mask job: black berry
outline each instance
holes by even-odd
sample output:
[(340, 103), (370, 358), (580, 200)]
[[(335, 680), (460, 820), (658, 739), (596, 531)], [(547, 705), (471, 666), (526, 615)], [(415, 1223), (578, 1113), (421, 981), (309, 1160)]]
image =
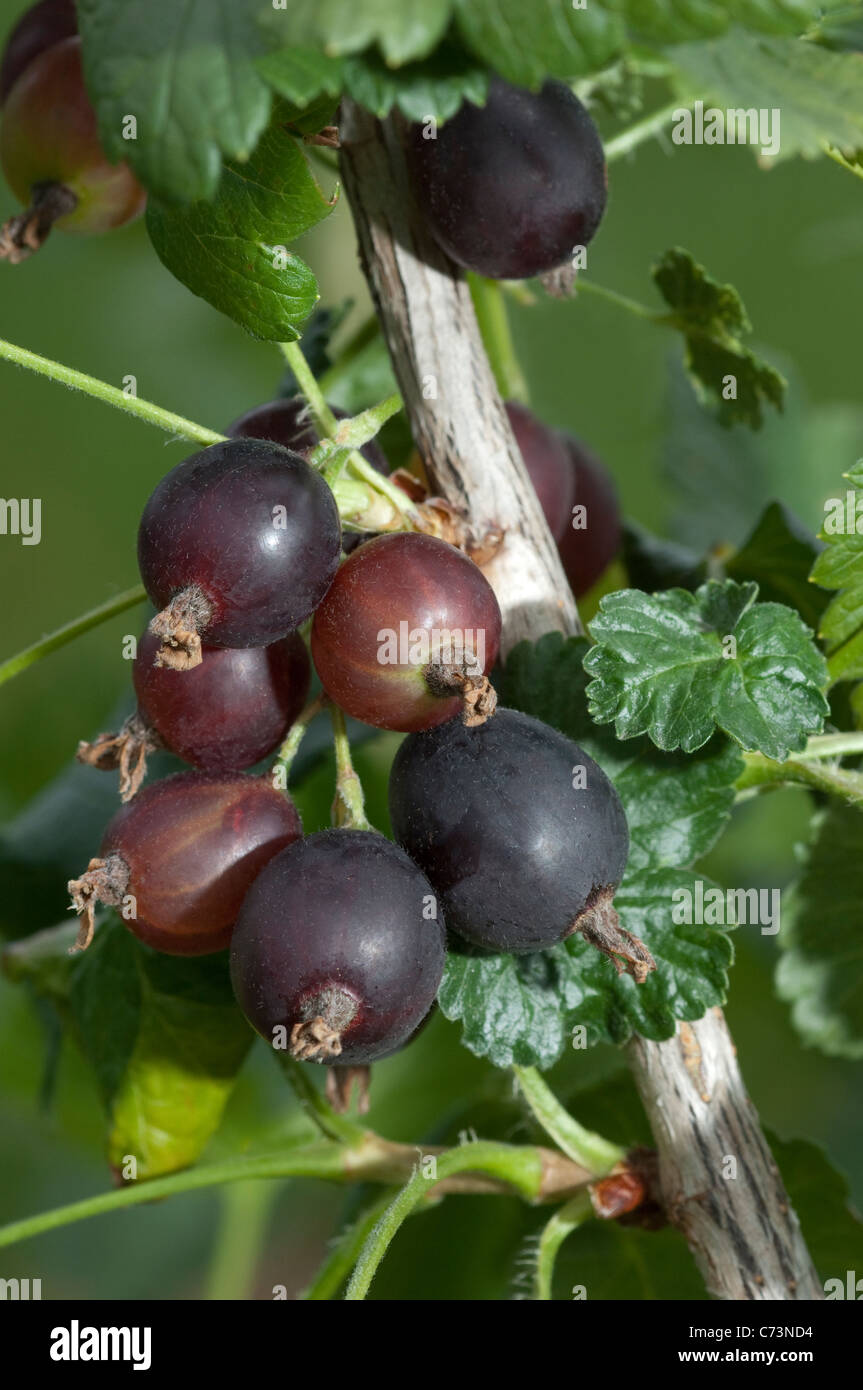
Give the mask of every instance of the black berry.
[[(407, 738), (397, 751), (390, 777), (390, 810), (395, 837), (424, 870), (439, 894), (448, 926), (465, 940), (490, 950), (520, 953), (543, 950), (578, 930), (616, 960), (629, 960), (633, 941), (619, 926), (610, 902), (624, 872), (628, 850), (628, 831), (622, 806), (612, 783), (598, 765), (572, 741), (542, 722), (510, 709), (500, 709), (483, 724), (470, 729), (458, 720)], [(646, 974), (650, 957), (632, 964), (633, 973)]]
[(457, 264), (491, 278), (515, 279), (548, 273), (570, 260), (574, 247), (586, 245), (597, 231), (605, 207), (607, 192), (606, 166), (599, 134), (585, 107), (561, 81), (549, 81), (535, 94), (493, 77), (485, 107), (466, 104), (429, 139), (423, 126), (414, 126), (409, 137), (408, 156), (420, 208), (436, 241)]
[(280, 1041), (276, 1030), (285, 1029), (285, 1043), (295, 1057), (331, 1064), (364, 1065), (388, 1055), (409, 1041), (431, 1009), (441, 978), (444, 961), (444, 932), (433, 889), (423, 874), (400, 848), (374, 831), (338, 829), (312, 834), (277, 856), (257, 878), (242, 907), (232, 941), (231, 970), (235, 994), (251, 1025), (272, 1044)]
[[(269, 440), (298, 453), (306, 459), (320, 441), (316, 428), (310, 418), (308, 407), (303, 397), (294, 397), (274, 401), (252, 409), (232, 423), (225, 432), (232, 437), (243, 437)], [(384, 477), (391, 473), (389, 461), (376, 439), (371, 439), (360, 451), (366, 460)], [(342, 549), (349, 554), (369, 534), (344, 531), (342, 538)], [(337, 419), (347, 419), (347, 413), (337, 407), (330, 406)]]
[(556, 543), (565, 572), (576, 598), (589, 590), (619, 552), (622, 540), (621, 514), (614, 481), (602, 463), (577, 438), (551, 429), (521, 403), (506, 402), (506, 410), (524, 462), (541, 504), (549, 528)]

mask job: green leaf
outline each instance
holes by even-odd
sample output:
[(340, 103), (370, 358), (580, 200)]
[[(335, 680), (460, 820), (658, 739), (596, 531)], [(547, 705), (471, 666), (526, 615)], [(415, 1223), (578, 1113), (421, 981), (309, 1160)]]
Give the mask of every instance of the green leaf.
[[(670, 55), (677, 69), (676, 87), (684, 101), (698, 99), (725, 109), (751, 109), (781, 112), (779, 149), (771, 159), (785, 159), (795, 155), (821, 156), (826, 141), (850, 156), (863, 146), (863, 68), (856, 53), (835, 53), (819, 45), (793, 39), (758, 37), (736, 30), (726, 37), (712, 42), (677, 46)], [(753, 149), (760, 154), (760, 144)]]
[(624, 928), (643, 939), (656, 959), (657, 969), (642, 986), (616, 974), (613, 964), (577, 935), (550, 951), (530, 956), (485, 955), (450, 951), (439, 1001), (446, 1018), (462, 1020), (464, 1045), (502, 1067), (514, 1063), (549, 1067), (563, 1051), (576, 1025), (584, 1025), (588, 1043), (625, 1041), (634, 1029), (656, 1039), (672, 1035), (676, 1018), (694, 1019), (725, 998), (731, 945), (723, 929), (673, 922), (674, 890), (695, 891), (695, 879), (685, 866), (711, 849), (729, 817), (742, 760), (735, 747), (718, 737), (695, 759), (659, 752), (645, 740), (623, 747), (605, 730), (595, 728), (587, 713), (583, 664), (587, 641), (549, 633), (535, 644), (521, 643), (513, 650), (497, 683), (501, 701), (544, 720), (579, 742), (614, 777), (631, 829), (631, 851), (626, 875), (614, 901)]
[(0, 961), (4, 975), (15, 983), (29, 983), (41, 999), (50, 1001), (63, 1014), (68, 1002), (73, 969), (73, 958), (70, 952), (76, 941), (79, 924), (75, 918), (56, 926), (38, 931), (25, 938), (4, 947)]
[(808, 29), (823, 7), (814, 0), (698, 0), (694, 3), (689, 0), (624, 0), (624, 9), (628, 25), (642, 36), (658, 42), (678, 43), (684, 40), (711, 37), (722, 34), (733, 24), (768, 34), (800, 34)]
[(811, 578), (818, 586), (839, 591), (826, 608), (819, 629), (828, 655), (828, 669), (832, 681), (863, 678), (863, 460), (845, 476), (852, 487), (825, 503), (825, 522), (820, 538), (827, 544), (812, 568)]
[(757, 584), (710, 581), (693, 594), (677, 588), (651, 597), (636, 590), (622, 590), (603, 599), (590, 631), (598, 643), (585, 658), (585, 668), (593, 678), (588, 689), (590, 713), (599, 723), (613, 722), (619, 739), (646, 733), (660, 749), (693, 751), (704, 745), (718, 726), (745, 747), (782, 761), (821, 728), (828, 706), (822, 689), (826, 683), (826, 665), (806, 626), (794, 611), (775, 603), (756, 603)]
[(738, 581), (754, 581), (758, 583), (760, 596), (765, 600), (786, 603), (796, 609), (806, 623), (816, 629), (826, 604), (826, 598), (813, 587), (808, 576), (821, 548), (814, 537), (783, 502), (772, 502), (764, 511), (748, 539), (724, 566), (727, 576)]
[(707, 891), (716, 885), (683, 869), (628, 870), (613, 902), (625, 929), (642, 940), (656, 960), (656, 969), (639, 985), (628, 975), (617, 975), (611, 962), (576, 934), (563, 947), (571, 962), (570, 994), (579, 983), (583, 995), (568, 1016), (569, 1027), (585, 1024), (589, 1041), (625, 1042), (634, 1031), (657, 1041), (673, 1035), (677, 1018), (691, 1021), (701, 1017), (708, 1008), (726, 1001), (729, 969), (734, 954), (730, 940), (723, 928), (673, 922), (674, 894), (686, 892), (694, 902), (699, 880)]
[(556, 1261), (552, 1296), (554, 1300), (572, 1303), (576, 1290), (584, 1289), (588, 1306), (601, 1301), (706, 1301), (708, 1296), (702, 1279), (681, 1233), (669, 1227), (658, 1230), (646, 1230), (612, 1221), (590, 1221), (566, 1241)]
[(478, 105), (485, 102), (489, 78), (486, 70), (466, 53), (452, 45), (444, 45), (426, 59), (397, 68), (388, 66), (374, 49), (344, 60), (344, 89), (358, 102), (383, 119), (395, 105), (411, 121), (420, 122), (430, 117), (442, 122), (452, 116), (466, 100)]
[[(259, 0), (149, 0), (146, 5), (130, 5), (124, 0), (77, 0), (87, 86), (97, 112), (102, 143), (110, 158), (128, 160), (146, 187), (164, 200), (185, 203), (211, 197), (218, 185), (222, 154), (241, 161), (249, 157), (269, 117), (270, 95), (253, 62), (261, 43), (254, 23)], [(131, 114), (138, 122), (135, 139), (124, 138), (124, 121)]]
[[(658, 288), (673, 312), (670, 320), (683, 334), (686, 345), (685, 365), (698, 395), (716, 400), (720, 423), (745, 422), (755, 429), (762, 425), (764, 403), (782, 408), (786, 383), (781, 374), (743, 345), (741, 339), (751, 328), (744, 306), (736, 290), (715, 280), (685, 250), (674, 248), (665, 253), (652, 272)], [(726, 398), (726, 378), (734, 378), (734, 398)]]
[(624, 805), (630, 832), (629, 871), (688, 865), (708, 854), (723, 830), (734, 805), (736, 780), (743, 769), (743, 760), (735, 744), (721, 738), (713, 738), (697, 756), (660, 752), (645, 740), (639, 753), (616, 777), (615, 783)]
[(99, 924), (93, 944), (74, 963), (69, 996), (75, 1033), (93, 1069), (109, 1114), (108, 1158), (118, 1170), (129, 1156), (136, 1158), (138, 1179), (152, 1177), (189, 1165), (200, 1155), (218, 1125), (229, 1094), (254, 1036), (232, 997), (225, 953), (193, 960), (166, 956), (141, 946), (116, 919)]
[[(584, 1026), (588, 1046), (602, 1042), (623, 1043), (636, 1031), (654, 1040), (673, 1036), (676, 1019), (694, 1020), (727, 997), (727, 971), (733, 956), (730, 940), (723, 929), (696, 924), (683, 925), (672, 922), (675, 890), (695, 894), (696, 878), (686, 871), (662, 869), (628, 873), (613, 900), (623, 926), (646, 944), (658, 967), (639, 986), (627, 975), (618, 976), (611, 962), (577, 934), (552, 950), (527, 956), (494, 955), (477, 956), (450, 950), (439, 996), (440, 1009), (449, 1020), (462, 1020), (464, 1045), (498, 1066), (533, 1065), (546, 1069), (557, 1060), (576, 1026)], [(702, 878), (706, 892), (713, 884)]]
[(471, 51), (507, 80), (519, 85), (537, 87), (548, 77), (569, 79), (597, 71), (619, 54), (625, 45), (625, 34), (620, 17), (612, 5), (591, 2), (586, 8), (577, 9), (559, 0), (532, 0), (528, 14), (522, 0), (455, 0), (458, 29)]
[(245, 165), (226, 164), (215, 201), (178, 209), (151, 199), (147, 215), (149, 233), (160, 259), (183, 284), (259, 338), (281, 341), (295, 340), (318, 299), (317, 283), (309, 267), (287, 246), (332, 211), (324, 198), (296, 141), (275, 122), (262, 137), (251, 159)]
[(614, 780), (624, 806), (631, 835), (629, 870), (686, 866), (707, 854), (721, 834), (733, 806), (735, 782), (744, 764), (736, 746), (717, 736), (695, 757), (659, 751), (646, 739), (621, 744), (608, 729), (599, 728), (589, 717), (586, 694), (588, 678), (583, 661), (591, 645), (583, 638), (564, 639), (559, 633), (548, 633), (535, 644), (521, 642), (511, 652), (505, 669), (495, 681), (501, 703), (534, 715), (572, 738), (603, 766)]
[(591, 645), (586, 638), (564, 638), (561, 633), (550, 632), (534, 643), (523, 641), (510, 652), (505, 669), (494, 673), (494, 681), (500, 704), (531, 714), (563, 732), (599, 761), (611, 777), (630, 762), (633, 750), (622, 746), (609, 730), (597, 727), (588, 713), (586, 694), (588, 679), (584, 669), (584, 658)]
[(322, 94), (333, 98), (340, 92), (342, 83), (342, 61), (310, 48), (294, 47), (269, 53), (257, 59), (256, 68), (267, 84), (283, 98), (300, 107), (305, 107)]
[(428, 55), (440, 41), (450, 21), (453, 0), (344, 0), (283, 0), (260, 13), (260, 22), (272, 41), (286, 47), (303, 46), (323, 49), (327, 55), (355, 54), (376, 42), (389, 65), (396, 66)]
[(570, 961), (562, 946), (551, 951), (525, 956), (499, 955), (471, 956), (450, 949), (437, 1001), (446, 1019), (463, 1021), (462, 1043), (474, 1054), (487, 1057), (495, 1066), (532, 1065), (547, 1070), (562, 1053), (567, 1038), (569, 1013), (580, 1003), (583, 991), (577, 986), (572, 991)]
[(863, 51), (863, 11), (858, 3), (843, 3), (839, 0), (833, 11), (822, 16), (817, 26), (816, 34), (818, 41), (834, 50), (859, 52)]
[(859, 809), (836, 804), (820, 818), (794, 894), (790, 923), (780, 935), (780, 945), (785, 948), (777, 969), (777, 991), (792, 1007), (792, 1020), (803, 1039), (829, 1055), (861, 1059), (863, 1055), (863, 865)]

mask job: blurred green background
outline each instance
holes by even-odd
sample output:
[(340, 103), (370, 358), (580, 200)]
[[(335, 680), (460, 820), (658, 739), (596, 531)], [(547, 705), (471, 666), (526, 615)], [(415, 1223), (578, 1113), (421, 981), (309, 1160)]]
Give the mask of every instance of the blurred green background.
[[(743, 295), (762, 351), (790, 374), (792, 389), (786, 418), (770, 423), (756, 442), (741, 430), (721, 436), (692, 403), (678, 376), (679, 344), (670, 335), (590, 296), (513, 311), (514, 330), (537, 413), (585, 438), (615, 474), (627, 514), (651, 529), (701, 541), (740, 540), (767, 495), (790, 499), (813, 531), (820, 527), (822, 498), (835, 491), (861, 447), (859, 330), (849, 293), (863, 261), (863, 187), (833, 164), (792, 162), (764, 174), (744, 149), (664, 147), (654, 142), (611, 170), (609, 211), (590, 255), (589, 276), (624, 294), (653, 304), (649, 267), (665, 248), (681, 245)], [(53, 235), (40, 256), (16, 269), (0, 265), (0, 336), (114, 383), (134, 374), (139, 395), (217, 429), (276, 392), (282, 366), (275, 346), (253, 341), (173, 280), (161, 267), (140, 224), (100, 241)], [(136, 582), (135, 537), (140, 509), (157, 480), (190, 449), (110, 408), (0, 363), (1, 495), (42, 498), (42, 544), (25, 548), (16, 537), (0, 537), (1, 656)], [(252, 1284), (260, 1298), (282, 1283), (291, 1297), (304, 1284), (351, 1207), (352, 1196), (308, 1182), (263, 1193), (196, 1194), (71, 1227), (5, 1252), (0, 1275), (43, 1277), (43, 1296), (191, 1298), (236, 1288), (244, 1232), (261, 1224), (264, 1248)], [(0, 1220), (21, 1216), (106, 1188), (102, 1115), (90, 1076), (70, 1045), (61, 1047), (53, 1103), (40, 1104), (47, 1045), (40, 1016), (27, 996), (0, 980)], [(771, 988), (776, 943), (745, 928), (738, 935), (729, 1015), (746, 1080), (764, 1121), (783, 1137), (803, 1133), (821, 1143), (863, 1199), (863, 1113), (859, 1067), (801, 1049)], [(2, 753), (0, 817), (9, 821), (67, 764), (77, 740), (107, 726), (129, 683), (120, 638), (142, 626), (143, 610), (134, 610), (53, 655), (0, 690)], [(536, 1217), (514, 1202), (456, 1198), (415, 1222), (394, 1246), (375, 1291), (379, 1297), (496, 1298), (514, 1291), (513, 1248), (536, 1227)], [(370, 1122), (395, 1139), (454, 1137), (464, 1128), (522, 1131), (506, 1078), (460, 1048), (457, 1030), (438, 1017), (408, 1053), (377, 1068)], [(709, 867), (721, 881), (739, 886), (787, 884), (793, 872), (794, 845), (806, 834), (809, 803), (795, 792), (743, 806)], [(260, 1044), (244, 1070), (214, 1153), (247, 1144), (291, 1119), (292, 1103)], [(345, 203), (299, 248), (317, 273), (324, 303), (355, 300), (345, 334), (369, 312)], [(550, 1079), (565, 1094), (603, 1079), (613, 1093), (623, 1062), (608, 1049), (564, 1059)], [(391, 739), (367, 745), (361, 756), (376, 823), (386, 829), (383, 792)], [(303, 793), (307, 825), (324, 821), (329, 792), (326, 770)], [(668, 469), (690, 480), (689, 513), (681, 520)], [(19, 0), (0, 0), (0, 31), (21, 11)], [(0, 214), (13, 211), (12, 194), (0, 183)], [(614, 1138), (637, 1138), (623, 1119)]]

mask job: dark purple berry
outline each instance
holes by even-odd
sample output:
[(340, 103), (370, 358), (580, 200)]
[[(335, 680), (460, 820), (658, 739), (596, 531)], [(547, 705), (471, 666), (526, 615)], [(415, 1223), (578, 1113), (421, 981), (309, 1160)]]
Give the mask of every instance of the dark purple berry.
[(587, 245), (599, 226), (607, 198), (607, 175), (601, 140), (588, 111), (564, 83), (550, 79), (537, 94), (493, 77), (484, 107), (467, 103), (429, 139), (426, 126), (415, 125), (410, 132), (407, 151), (419, 206), (436, 241), (458, 265), (494, 279), (521, 279), (553, 271), (571, 259), (574, 247)]
[(75, 906), (86, 918), (78, 944), (86, 946), (92, 933), (93, 911), (96, 901), (117, 908), (127, 927), (145, 943), (171, 955), (199, 955), (226, 948), (243, 899), (257, 874), (273, 856), (299, 838), (303, 830), (292, 802), (264, 779), (236, 774), (183, 772), (148, 786), (113, 817), (102, 840), (100, 858), (92, 860), (83, 877), (68, 884)]
[(420, 870), (399, 847), (373, 831), (336, 829), (310, 835), (277, 856), (257, 878), (242, 907), (232, 941), (231, 974), (237, 1001), (254, 1028), (271, 1043), (284, 1046), (297, 1058), (342, 1066), (365, 1065), (393, 1052), (409, 1041), (432, 1007), (442, 975), (444, 960), (444, 930), (432, 887)]
[[(250, 410), (231, 424), (226, 431), (229, 436), (266, 439), (307, 457), (321, 440), (309, 416), (307, 404), (302, 396), (288, 399), (280, 399)], [(388, 476), (391, 470), (388, 460), (376, 439), (371, 439), (360, 451), (365, 459), (383, 476)], [(369, 533), (344, 532), (342, 538), (342, 549), (349, 554)], [(347, 413), (336, 407), (330, 407), (338, 420), (348, 418)]]
[(211, 771), (235, 771), (252, 766), (275, 749), (306, 703), (310, 678), (310, 664), (304, 641), (295, 633), (268, 646), (243, 649), (203, 647), (201, 665), (185, 675), (154, 663), (160, 640), (148, 631), (141, 639), (133, 673), (139, 711), (160, 738), (165, 747), (194, 766)]
[(143, 511), (138, 540), (139, 567), (149, 597), (163, 611), (150, 627), (163, 641), (158, 660), (184, 670), (199, 663), (201, 640), (212, 646), (244, 648), (271, 644), (299, 626), (317, 607), (334, 577), (340, 554), (340, 522), (335, 500), (325, 480), (298, 455), (269, 442), (234, 438), (201, 451), (178, 465), (159, 483)]
[(397, 751), (390, 777), (390, 812), (396, 839), (422, 868), (438, 893), (448, 926), (466, 941), (493, 951), (532, 952), (547, 949), (577, 930), (615, 959), (633, 962), (633, 973), (644, 975), (652, 964), (644, 948), (619, 927), (611, 902), (623, 875), (628, 853), (628, 829), (617, 791), (601, 768), (571, 740), (538, 720), (509, 709), (499, 709), (484, 724), (470, 729), (458, 720), (408, 737)]
[(618, 553), (622, 543), (621, 515), (615, 485), (608, 471), (579, 440), (549, 428), (524, 406), (508, 401), (506, 408), (511, 425), (575, 596), (580, 597), (591, 588)]
[(559, 539), (558, 546), (563, 566), (576, 597), (580, 597), (592, 587), (619, 552), (622, 544), (621, 514), (615, 485), (606, 468), (581, 442), (571, 436), (561, 435), (571, 462), (575, 480), (574, 499), (575, 514), (572, 522)]
[(575, 480), (571, 461), (560, 434), (546, 426), (528, 407), (516, 402), (506, 402), (506, 411), (523, 459), (554, 540), (559, 543), (571, 523), (575, 491)]

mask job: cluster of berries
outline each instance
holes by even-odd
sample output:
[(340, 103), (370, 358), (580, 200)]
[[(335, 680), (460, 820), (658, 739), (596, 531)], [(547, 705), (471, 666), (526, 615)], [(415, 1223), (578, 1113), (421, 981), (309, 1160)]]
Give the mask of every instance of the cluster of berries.
[[(84, 761), (120, 769), (124, 805), (107, 828), (98, 857), (71, 887), (88, 942), (96, 901), (115, 906), (139, 939), (164, 952), (194, 955), (231, 947), (232, 978), (240, 1005), (258, 1032), (304, 1059), (359, 1066), (395, 1051), (412, 1036), (433, 1005), (444, 965), (445, 925), (473, 950), (543, 950), (576, 929), (630, 963), (634, 955), (610, 905), (628, 854), (627, 826), (613, 785), (585, 753), (556, 731), (515, 711), (497, 709), (488, 676), (499, 651), (501, 620), (496, 597), (481, 571), (467, 555), (438, 538), (410, 531), (367, 538), (341, 561), (341, 526), (333, 493), (299, 450), (314, 446), (314, 433), (295, 402), (274, 403), (238, 422), (232, 437), (184, 460), (160, 482), (144, 508), (137, 545), (142, 579), (158, 612), (138, 644), (133, 677), (139, 707), (119, 735), (104, 735), (79, 751)], [(308, 622), (312, 660), (328, 698), (367, 725), (410, 733), (395, 758), (389, 788), (395, 844), (371, 830), (343, 827), (303, 837), (298, 812), (271, 775), (244, 771), (277, 749), (307, 699), (311, 666), (298, 628)], [(164, 747), (196, 768), (141, 787), (147, 750)], [(263, 417), (291, 422), (293, 449), (254, 434)]]
[[(344, 536), (334, 493), (307, 457), (318, 441), (301, 400), (281, 400), (254, 410), (231, 426), (228, 438), (184, 460), (159, 483), (143, 510), (137, 544), (141, 577), (158, 612), (139, 641), (132, 674), (138, 707), (121, 731), (80, 746), (79, 757), (97, 768), (119, 768), (122, 806), (105, 831), (99, 855), (69, 887), (82, 920), (78, 946), (90, 943), (98, 901), (118, 909), (130, 930), (152, 949), (195, 956), (230, 948), (234, 992), (251, 1025), (301, 1059), (361, 1067), (404, 1046), (430, 1014), (443, 973), (447, 937), (460, 950), (533, 952), (579, 931), (640, 979), (653, 965), (648, 953), (619, 926), (611, 903), (629, 850), (626, 820), (611, 782), (583, 751), (555, 730), (512, 710), (499, 709), (488, 677), (499, 651), (502, 618), (491, 586), (469, 556), (435, 536), (412, 532)], [(549, 272), (595, 232), (605, 206), (605, 166), (597, 132), (581, 104), (558, 82), (532, 95), (494, 79), (485, 108), (464, 107), (429, 146), (417, 129), (408, 142), (418, 201), (442, 249), (460, 264), (486, 275), (511, 278)], [(127, 167), (106, 161), (83, 81), (75, 9), (70, 0), (41, 0), (13, 31), (2, 62), (0, 157), (10, 185), (29, 207), (5, 228), (0, 249), (14, 262), (38, 247), (55, 221), (68, 230), (100, 231), (127, 221), (143, 208), (144, 193)], [(313, 663), (328, 701), (368, 725), (408, 733), (392, 765), (389, 800), (396, 844), (366, 826), (348, 825), (304, 837), (296, 809), (273, 773), (247, 771), (276, 752), (306, 705)], [(585, 449), (510, 402), (509, 418), (576, 593), (587, 590), (617, 550), (620, 531), (613, 486)], [(164, 747), (192, 768), (143, 787), (148, 752)], [(383, 475), (389, 464), (374, 442), (363, 452)], [(517, 206), (504, 218), (494, 208), (503, 187)], [(591, 514), (589, 528), (574, 531), (571, 516), (579, 506)]]

